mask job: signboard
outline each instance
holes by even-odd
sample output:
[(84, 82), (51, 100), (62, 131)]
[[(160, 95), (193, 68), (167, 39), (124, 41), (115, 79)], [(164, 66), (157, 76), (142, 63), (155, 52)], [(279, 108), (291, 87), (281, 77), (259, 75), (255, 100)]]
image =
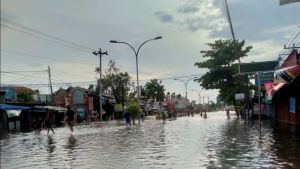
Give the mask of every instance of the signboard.
[(290, 111), (289, 109), (290, 113), (296, 113), (296, 99), (292, 97), (290, 99)]
[(235, 95), (235, 100), (244, 100), (245, 98), (245, 94), (243, 93), (238, 93), (236, 94)]
[[(274, 73), (272, 72), (268, 72), (266, 73), (260, 73), (260, 84), (262, 87), (265, 83), (269, 83), (274, 81)], [(255, 81), (255, 85), (258, 86), (258, 80), (256, 77)]]
[(114, 104), (114, 111), (117, 112), (122, 112), (123, 111), (122, 104)]
[(300, 0), (280, 0), (280, 5), (284, 5), (297, 2), (300, 2)]
[(254, 73), (259, 72), (274, 71), (276, 66), (278, 65), (278, 61), (267, 61), (263, 62), (259, 62), (245, 63), (241, 63), (240, 66), (240, 73)]

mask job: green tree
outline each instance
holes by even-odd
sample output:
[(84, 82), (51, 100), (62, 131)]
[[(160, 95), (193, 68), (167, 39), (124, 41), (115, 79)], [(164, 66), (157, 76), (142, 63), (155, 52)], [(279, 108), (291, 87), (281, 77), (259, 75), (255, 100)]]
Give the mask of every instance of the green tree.
[(206, 89), (219, 89), (219, 95), (226, 103), (235, 105), (235, 93), (249, 93), (249, 78), (245, 75), (240, 75), (238, 71), (238, 64), (236, 64), (241, 58), (246, 57), (248, 53), (252, 47), (250, 46), (244, 47), (245, 41), (223, 40), (216, 40), (215, 43), (208, 43), (209, 49), (206, 51), (200, 51), (205, 54), (202, 56), (207, 59), (201, 62), (196, 62), (195, 65), (199, 68), (207, 68), (208, 72), (201, 77), (197, 79), (201, 86)]
[(33, 92), (29, 91), (23, 91), (17, 94), (18, 101), (23, 102), (28, 102), (33, 101)]
[(135, 120), (139, 118), (140, 118), (142, 110), (138, 103), (134, 102), (132, 102), (126, 107), (125, 111), (130, 113), (133, 121), (133, 124), (135, 124)]
[[(119, 68), (113, 60), (110, 60), (108, 64), (108, 69), (107, 69), (105, 74), (102, 79), (102, 87), (103, 91), (110, 92), (114, 97), (117, 103), (120, 104), (120, 103), (124, 106), (126, 99), (129, 95), (130, 90), (133, 88), (134, 83), (130, 82), (131, 77), (129, 75), (127, 72), (120, 72)], [(99, 68), (97, 67), (95, 71), (98, 72), (99, 72)]]
[(163, 101), (165, 97), (165, 95), (164, 91), (165, 91), (164, 87), (158, 79), (151, 79), (150, 82), (147, 82), (144, 88), (144, 92), (145, 94), (146, 100), (157, 101)]

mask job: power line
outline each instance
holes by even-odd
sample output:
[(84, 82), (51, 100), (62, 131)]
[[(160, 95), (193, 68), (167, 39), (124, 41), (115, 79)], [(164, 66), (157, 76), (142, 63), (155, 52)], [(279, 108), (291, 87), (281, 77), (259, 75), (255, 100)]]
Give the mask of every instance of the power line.
[[(172, 77), (160, 78), (156, 78), (154, 79), (163, 80), (172, 80), (178, 78), (179, 79), (186, 78), (195, 77), (196, 78), (204, 74), (194, 74), (196, 75), (192, 75), (178, 76)], [(148, 81), (152, 79), (154, 78), (152, 78), (150, 79), (144, 79), (140, 81)], [(133, 81), (135, 80), (130, 80)]]
[(72, 46), (59, 42), (55, 40), (44, 38), (46, 37), (42, 37), (38, 35), (37, 35), (27, 32), (21, 30), (5, 25), (1, 23), (1, 26), (17, 31), (28, 35), (31, 36), (38, 38), (43, 39), (47, 41), (53, 42), (54, 43), (59, 44), (63, 46), (71, 48), (84, 52), (89, 52), (89, 53), (91, 52), (80, 48), (79, 48)]
[[(55, 82), (51, 84), (56, 85), (62, 85), (67, 84), (65, 85), (72, 84), (88, 84), (95, 83), (95, 81), (78, 81), (80, 82), (76, 81), (78, 82), (60, 82), (62, 83)], [(182, 78), (195, 77), (195, 78), (201, 75), (204, 75), (202, 74), (196, 74), (194, 75), (177, 76), (175, 77), (159, 78), (158, 80), (171, 80), (175, 78)], [(46, 83), (40, 83), (38, 84), (9, 84), (12, 85), (49, 85)], [(141, 81), (145, 81), (147, 80), (143, 80)], [(149, 80), (151, 80), (150, 78)]]
[(83, 63), (79, 62), (75, 62), (71, 60), (59, 59), (53, 58), (42, 56), (35, 55), (24, 53), (9, 50), (1, 49), (1, 52), (10, 53), (17, 55), (26, 56), (34, 57), (37, 58), (41, 59), (41, 58), (50, 60), (59, 61), (67, 62), (72, 63), (87, 65), (89, 65), (96, 66), (93, 64)]
[(42, 71), (0, 71), (2, 73), (31, 73), (44, 72), (48, 70), (44, 70)]
[[(78, 84), (88, 84), (95, 83), (95, 81), (84, 81), (82, 82), (65, 82), (59, 83), (55, 82), (51, 84), (53, 85), (63, 85)], [(22, 83), (16, 84), (7, 84), (6, 82), (6, 85), (18, 86), (22, 85), (27, 86), (49, 86), (49, 84), (47, 83), (35, 83), (37, 84), (32, 83), (28, 83), (20, 84)]]
[(289, 48), (298, 36), (299, 36), (300, 32), (300, 26), (297, 28), (299, 29), (297, 33), (296, 34), (293, 39), (288, 46)]
[(41, 73), (39, 72), (34, 74), (30, 76), (26, 76), (23, 74), (22, 74), (11, 72), (8, 73), (11, 74), (19, 76), (23, 76), (23, 77), (13, 80), (6, 82), (4, 83), (10, 83), (18, 81), (23, 81), (29, 79), (27, 78), (31, 78), (34, 77), (39, 79), (43, 79), (43, 78), (35, 76), (36, 75)]
[[(300, 33), (300, 27), (299, 25), (298, 30), (296, 28), (296, 30), (291, 36), (286, 43), (287, 44), (289, 45), (286, 47), (291, 47), (291, 46), (295, 40), (296, 40)], [(289, 54), (290, 50), (291, 49), (287, 49), (285, 48), (279, 53), (284, 55), (286, 54)], [(300, 42), (296, 45), (297, 46)], [(283, 56), (282, 58), (284, 58)]]
[[(32, 75), (24, 77), (27, 78), (34, 78), (45, 79), (45, 78), (39, 77), (37, 76)], [(20, 76), (24, 76), (24, 74), (15, 73), (13, 72), (7, 72), (5, 73), (12, 74)], [(47, 79), (48, 78), (46, 78), (46, 79)]]
[(11, 25), (13, 25), (20, 28), (33, 32), (37, 34), (45, 36), (56, 40), (61, 42), (71, 44), (71, 45), (79, 47), (85, 49), (92, 51), (96, 51), (95, 50), (90, 48), (73, 42), (60, 38), (38, 30), (34, 29), (30, 27), (26, 26), (20, 24), (4, 18), (1, 18), (1, 21)]

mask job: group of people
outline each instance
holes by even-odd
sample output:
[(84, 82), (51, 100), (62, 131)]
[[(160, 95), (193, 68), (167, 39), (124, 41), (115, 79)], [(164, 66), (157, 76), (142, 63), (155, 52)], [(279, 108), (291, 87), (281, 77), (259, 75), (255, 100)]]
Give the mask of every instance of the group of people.
[[(38, 119), (37, 118), (36, 130), (36, 134), (39, 134), (44, 126), (47, 131), (47, 134), (49, 134), (50, 129), (54, 135), (55, 134), (54, 129), (53, 130), (52, 125), (53, 111), (51, 111), (47, 108), (45, 108), (46, 115), (43, 121), (41, 121)], [(67, 106), (67, 110), (65, 114), (65, 118), (66, 122), (68, 125), (72, 133), (73, 133), (74, 119), (75, 121), (74, 114), (75, 114), (73, 110), (72, 110), (70, 106)]]

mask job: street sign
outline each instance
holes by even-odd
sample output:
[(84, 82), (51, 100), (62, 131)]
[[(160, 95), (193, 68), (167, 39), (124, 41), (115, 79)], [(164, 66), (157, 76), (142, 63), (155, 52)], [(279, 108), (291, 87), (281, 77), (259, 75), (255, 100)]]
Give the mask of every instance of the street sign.
[(245, 94), (243, 93), (236, 93), (235, 96), (235, 100), (244, 100), (245, 98)]
[[(266, 83), (273, 82), (274, 80), (274, 72), (268, 72), (266, 73), (261, 73), (260, 76), (260, 85), (262, 86)], [(255, 80), (255, 85), (258, 86), (258, 82), (256, 77)]]
[(261, 72), (274, 71), (276, 66), (278, 65), (278, 61), (274, 60), (276, 61), (269, 61), (259, 62), (245, 63), (241, 63), (240, 66), (240, 73), (252, 73)]

